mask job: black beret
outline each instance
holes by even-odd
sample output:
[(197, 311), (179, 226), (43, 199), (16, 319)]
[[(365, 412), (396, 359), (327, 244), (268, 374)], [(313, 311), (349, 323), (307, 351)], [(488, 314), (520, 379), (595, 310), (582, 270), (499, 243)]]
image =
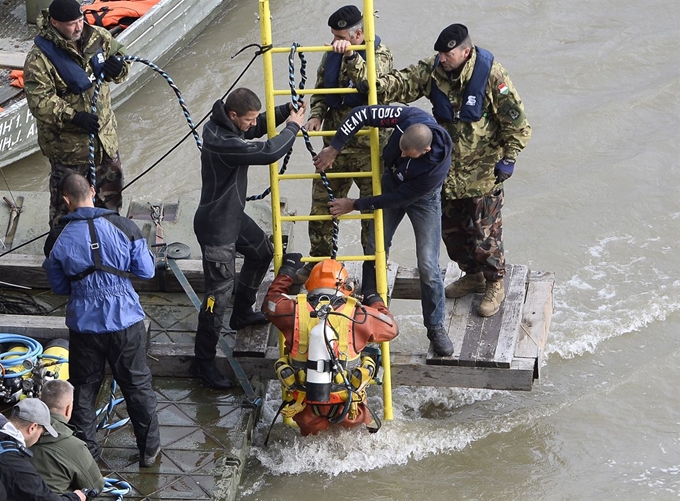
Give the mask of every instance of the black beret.
[(51, 18), (60, 22), (68, 22), (80, 19), (83, 15), (81, 8), (81, 4), (75, 0), (53, 0), (49, 6), (49, 13)]
[(453, 24), (443, 29), (434, 45), (434, 50), (438, 52), (447, 52), (459, 46), (461, 42), (468, 37), (468, 31), (465, 25), (459, 24)]
[(362, 19), (362, 14), (356, 6), (352, 5), (347, 5), (340, 8), (329, 17), (328, 24), (332, 29), (339, 30), (346, 30), (358, 24)]

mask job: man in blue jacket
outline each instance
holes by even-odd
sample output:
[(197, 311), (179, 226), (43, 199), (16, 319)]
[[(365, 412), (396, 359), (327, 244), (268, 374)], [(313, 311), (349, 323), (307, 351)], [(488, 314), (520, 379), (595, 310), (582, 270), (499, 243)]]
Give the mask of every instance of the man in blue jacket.
[[(450, 356), (453, 352), (453, 345), (444, 327), (445, 301), (443, 280), (439, 266), (441, 231), (440, 191), (451, 162), (452, 141), (445, 129), (438, 125), (432, 116), (420, 109), (402, 106), (371, 105), (354, 108), (339, 128), (329, 146), (323, 149), (313, 160), (317, 170), (324, 170), (332, 165), (333, 161), (351, 137), (364, 126), (371, 126), (395, 129), (383, 152), (384, 170), (381, 180), (382, 194), (358, 199), (342, 198), (329, 203), (332, 216), (339, 216), (355, 210), (383, 209), (385, 249), (389, 251), (393, 235), (404, 216), (408, 216), (414, 229), (421, 288), (421, 304), (424, 324), (436, 356)], [(363, 261), (362, 294), (366, 295), (376, 292), (375, 261)], [(375, 237), (372, 231), (365, 254), (375, 254)]]
[(52, 229), (45, 245), (46, 259), (42, 265), (47, 271), (50, 286), (55, 293), (70, 295), (65, 315), (70, 337), (70, 381), (74, 387), (74, 405), (70, 423), (83, 431), (90, 451), (95, 459), (102, 453), (96, 439), (96, 424), (95, 407), (97, 395), (104, 378), (104, 363), (108, 360), (111, 371), (123, 394), (138, 446), (140, 467), (153, 466), (160, 449), (160, 436), (156, 410), (157, 400), (151, 385), (151, 372), (146, 362), (147, 338), (143, 322), (145, 315), (130, 279), (132, 275), (144, 279), (153, 278), (155, 271), (154, 260), (138, 227), (130, 220), (113, 211), (93, 206), (94, 189), (83, 176), (74, 173), (66, 177), (62, 183), (63, 196), (70, 213), (63, 217), (59, 225)]
[[(294, 112), (289, 104), (280, 105), (275, 110), (276, 125), (286, 121), (286, 127), (276, 136), (266, 141), (249, 141), (267, 134), (266, 115), (260, 112), (261, 102), (254, 92), (246, 88), (237, 88), (228, 95), (225, 102), (219, 100), (214, 104), (209, 122), (204, 126), (201, 165), (202, 184), (200, 201), (194, 219), (194, 230), (202, 250), (205, 285), (205, 296), (199, 314), (195, 345), (195, 358), (190, 368), (191, 374), (201, 378), (212, 388), (227, 389), (235, 385), (233, 381), (222, 374), (215, 364), (216, 347), (222, 328), (222, 322), (231, 296), (234, 291), (233, 311), (229, 323), (230, 328), (237, 330), (250, 325), (265, 324), (269, 322), (261, 312), (253, 310), (257, 292), (273, 258), (273, 248), (268, 236), (244, 211), (246, 200), (249, 165), (268, 165), (280, 159), (289, 151), (304, 120), (304, 106)], [(237, 252), (245, 258), (235, 285), (235, 260)]]

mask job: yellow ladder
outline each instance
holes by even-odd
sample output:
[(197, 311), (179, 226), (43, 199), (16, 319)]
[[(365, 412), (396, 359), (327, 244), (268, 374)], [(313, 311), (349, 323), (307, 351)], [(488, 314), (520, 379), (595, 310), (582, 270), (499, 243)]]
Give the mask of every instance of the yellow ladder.
[[(283, 254), (282, 231), (282, 222), (291, 221), (330, 220), (332, 216), (281, 216), (280, 211), (280, 198), (279, 181), (289, 179), (311, 179), (320, 177), (318, 173), (298, 174), (279, 174), (278, 162), (270, 164), (272, 219), (274, 242), (274, 263), (276, 272), (281, 265)], [(377, 210), (372, 214), (348, 215), (339, 217), (338, 220), (359, 219), (374, 219), (376, 255), (337, 256), (338, 261), (354, 261), (375, 260), (377, 291), (387, 305), (386, 255), (384, 246), (382, 210)], [(365, 45), (351, 46), (351, 50), (365, 50), (369, 87), (368, 104), (377, 104), (375, 69), (375, 33), (373, 0), (364, 0), (363, 13)], [(276, 136), (274, 96), (290, 95), (290, 90), (278, 90), (274, 89), (273, 54), (278, 53), (290, 54), (291, 47), (274, 48), (263, 53), (264, 77), (268, 136)], [(374, 195), (381, 194), (378, 129), (372, 126), (369, 131), (361, 131), (357, 134), (370, 134), (372, 173), (326, 173), (328, 178), (372, 177)], [(389, 342), (382, 342), (383, 388), (384, 420), (393, 420), (391, 373)], [(270, 0), (259, 0), (259, 13), (261, 36), (261, 43), (263, 47), (273, 46), (271, 23)], [(332, 94), (356, 92), (356, 89), (336, 88), (332, 89), (298, 89), (297, 94)], [(319, 52), (333, 50), (328, 46), (299, 46), (296, 52)], [(309, 132), (309, 136), (333, 136), (335, 131)], [(283, 337), (279, 334), (279, 345), (283, 352)], [(323, 259), (310, 257), (303, 260), (307, 261), (319, 261)]]

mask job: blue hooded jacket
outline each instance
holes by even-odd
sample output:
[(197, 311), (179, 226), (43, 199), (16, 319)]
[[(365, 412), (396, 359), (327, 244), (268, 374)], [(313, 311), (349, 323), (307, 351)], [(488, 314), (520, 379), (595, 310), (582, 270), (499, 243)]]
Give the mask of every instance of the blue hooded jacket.
[[(452, 140), (447, 131), (437, 123), (430, 114), (418, 108), (403, 106), (370, 105), (357, 107), (352, 110), (339, 128), (330, 145), (339, 152), (351, 137), (364, 126), (373, 126), (381, 128), (395, 128), (383, 152), (383, 158), (385, 169), (383, 176), (391, 176), (394, 190), (383, 195), (360, 198), (355, 201), (355, 209), (360, 210), (405, 207), (422, 197), (441, 187), (451, 166)], [(431, 129), (433, 137), (430, 151), (418, 158), (410, 158), (402, 157), (399, 142), (404, 131), (413, 124), (425, 124)]]
[(70, 295), (66, 312), (66, 326), (75, 332), (96, 334), (123, 330), (146, 318), (138, 297), (129, 278), (98, 269), (79, 280), (72, 279), (94, 265), (94, 261), (88, 219), (94, 222), (102, 264), (143, 279), (153, 278), (155, 271), (154, 259), (141, 232), (134, 222), (107, 209), (82, 207), (61, 218), (60, 224), (51, 231), (45, 246), (46, 259), (42, 265), (47, 271), (49, 283), (54, 293)]

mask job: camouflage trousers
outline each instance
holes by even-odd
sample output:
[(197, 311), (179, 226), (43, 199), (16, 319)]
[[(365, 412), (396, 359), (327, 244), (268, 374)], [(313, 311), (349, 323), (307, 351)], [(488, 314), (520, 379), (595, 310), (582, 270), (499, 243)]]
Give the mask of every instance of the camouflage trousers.
[[(96, 166), (96, 195), (95, 206), (105, 208), (119, 212), (122, 207), (122, 196), (121, 191), (124, 185), (123, 172), (119, 154), (117, 152), (114, 159), (104, 154), (101, 162)], [(57, 225), (60, 218), (68, 212), (61, 190), (61, 184), (64, 177), (72, 171), (82, 175), (89, 180), (90, 176), (90, 164), (66, 165), (50, 160), (51, 170), (49, 183), (50, 193), (49, 223), (51, 228)]]
[[(308, 221), (308, 232), (310, 243), (310, 256), (328, 256), (332, 255), (333, 240), (332, 236), (333, 230), (333, 221)], [(350, 153), (344, 152), (339, 155), (333, 163), (333, 168), (327, 173), (350, 172), (371, 172), (370, 151), (358, 153)], [(370, 197), (373, 193), (371, 178), (356, 178), (328, 179), (329, 185), (336, 199), (346, 197), (351, 187), (353, 182), (359, 187), (360, 197)], [(312, 203), (310, 215), (329, 215), (329, 194), (321, 179), (314, 179), (312, 187)], [(370, 226), (370, 220), (362, 220), (361, 241), (363, 249), (368, 237)], [(372, 211), (361, 211), (365, 213)]]
[(449, 258), (458, 264), (462, 271), (466, 273), (473, 273), (482, 272), (487, 280), (499, 280), (505, 276), (505, 263), (502, 236), (502, 221), (501, 210), (504, 204), (504, 191), (500, 189), (484, 196), (460, 199), (442, 199), (442, 237), (446, 247)]

